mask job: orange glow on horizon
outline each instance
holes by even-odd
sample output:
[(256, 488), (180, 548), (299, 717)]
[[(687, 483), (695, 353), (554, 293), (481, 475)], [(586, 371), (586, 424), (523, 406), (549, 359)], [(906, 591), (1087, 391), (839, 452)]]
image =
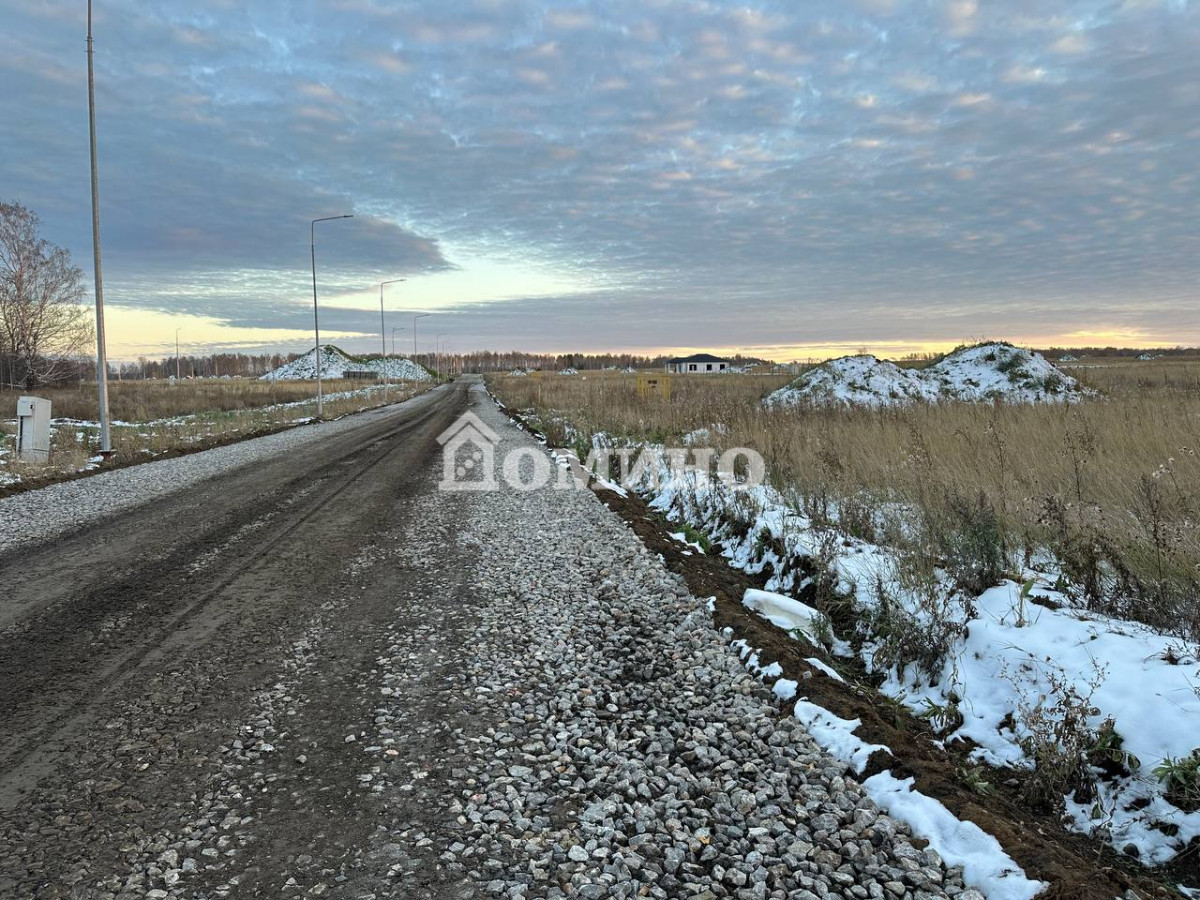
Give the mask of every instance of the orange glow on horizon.
[[(1164, 349), (1180, 346), (1181, 342), (1143, 331), (1098, 328), (1048, 336), (980, 335), (954, 340), (922, 340), (828, 341), (796, 344), (621, 347), (583, 349), (566, 345), (544, 347), (460, 346), (461, 351), (484, 350), (555, 354), (580, 353), (628, 353), (641, 356), (678, 355), (707, 352), (725, 356), (741, 355), (779, 362), (818, 361), (866, 352), (883, 359), (898, 359), (915, 354), (942, 354), (959, 346), (984, 340), (1006, 340), (1023, 347), (1061, 348), (1106, 347), (1145, 349)], [(216, 352), (263, 352), (262, 348), (283, 353), (311, 350), (312, 334), (306, 330), (236, 328), (210, 317), (179, 315), (112, 305), (108, 308), (109, 354), (112, 361), (130, 361), (142, 356), (171, 356), (174, 352), (175, 327), (181, 327), (180, 343), (183, 353), (205, 355)], [(360, 344), (378, 340), (378, 335), (322, 331), (322, 341)]]

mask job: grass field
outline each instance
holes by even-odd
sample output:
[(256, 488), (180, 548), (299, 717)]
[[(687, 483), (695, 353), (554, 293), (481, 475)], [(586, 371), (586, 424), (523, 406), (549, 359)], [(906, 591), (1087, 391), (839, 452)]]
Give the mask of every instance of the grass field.
[(1067, 370), (1103, 396), (1071, 406), (954, 404), (871, 410), (803, 408), (765, 411), (759, 399), (788, 380), (785, 376), (675, 376), (670, 397), (639, 395), (637, 377), (605, 373), (573, 377), (492, 377), (493, 390), (512, 409), (533, 411), (553, 443), (582, 450), (600, 432), (620, 442), (680, 445), (684, 435), (708, 428), (703, 445), (753, 448), (764, 454), (771, 482), (797, 509), (849, 535), (909, 551), (915, 565), (947, 565), (972, 590), (1050, 559), (1061, 569), (1063, 586), (1089, 608), (1198, 637), (1200, 626), (1200, 359), (1140, 361), (1095, 359)]
[[(304, 423), (316, 415), (315, 381), (267, 382), (244, 379), (172, 382), (161, 381), (110, 382), (110, 411), (115, 465), (123, 465), (173, 453), (185, 452)], [(99, 449), (95, 384), (30, 392), (50, 400), (54, 419), (51, 462), (47, 465), (18, 462), (12, 452), (13, 415), (18, 392), (0, 392), (0, 410), (6, 411), (0, 422), (0, 489), (14, 490), (25, 484), (39, 484), (88, 469)], [(364, 384), (360, 381), (325, 381), (324, 417), (334, 418), (415, 396), (433, 383)]]

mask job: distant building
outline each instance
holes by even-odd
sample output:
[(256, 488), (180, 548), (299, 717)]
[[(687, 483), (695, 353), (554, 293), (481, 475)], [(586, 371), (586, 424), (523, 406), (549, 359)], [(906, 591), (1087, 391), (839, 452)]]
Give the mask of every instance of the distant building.
[(667, 372), (683, 374), (716, 373), (726, 371), (730, 366), (729, 361), (709, 354), (702, 353), (692, 355), (687, 357), (675, 358), (668, 361), (665, 368)]

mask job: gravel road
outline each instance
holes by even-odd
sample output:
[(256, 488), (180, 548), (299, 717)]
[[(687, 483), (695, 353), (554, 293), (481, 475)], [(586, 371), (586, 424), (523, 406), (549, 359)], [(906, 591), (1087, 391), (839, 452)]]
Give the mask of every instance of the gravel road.
[[(0, 574), (13, 589), (0, 608), (0, 896), (61, 898), (382, 897), (898, 898), (981, 898), (931, 851), (914, 848), (904, 828), (881, 813), (744, 669), (679, 579), (588, 491), (440, 492), (441, 461), (435, 437), (468, 406), (501, 436), (498, 455), (534, 442), (504, 420), (478, 384), (460, 383), (405, 405), (346, 421), (324, 438), (253, 456), (254, 464), (219, 472), (48, 545), (27, 546), (0, 556)], [(159, 464), (160, 479), (193, 457)]]
[[(308, 445), (347, 433), (357, 433), (364, 423), (391, 416), (393, 411), (381, 408), (341, 419), (292, 428), (270, 435), (180, 457), (141, 464), (0, 499), (0, 553), (19, 546), (37, 543), (146, 503), (238, 468), (287, 453), (302, 452)], [(430, 393), (413, 399), (406, 406), (419, 407), (435, 401), (439, 388)]]

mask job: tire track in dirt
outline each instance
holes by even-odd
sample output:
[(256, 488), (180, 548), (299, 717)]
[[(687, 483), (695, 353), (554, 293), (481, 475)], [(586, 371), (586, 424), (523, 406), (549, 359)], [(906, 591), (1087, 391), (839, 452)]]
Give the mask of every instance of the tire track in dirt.
[[(89, 580), (62, 589), (0, 640), (5, 669), (21, 690), (7, 691), (0, 704), (23, 717), (0, 718), (5, 747), (16, 747), (27, 765), (3, 770), (12, 803), (0, 820), (0, 896), (71, 897), (103, 876), (106, 888), (82, 896), (145, 896), (151, 871), (167, 867), (159, 837), (203, 798), (203, 774), (226, 755), (217, 749), (246, 725), (249, 700), (270, 688), (297, 640), (322, 616), (345, 578), (344, 568), (380, 532), (422, 479), (429, 480), (434, 438), (460, 411), (465, 393), (456, 386), (438, 402), (369, 422), (361, 429), (259, 468), (231, 473), (152, 509), (138, 510), (39, 551), (20, 555), (41, 567), (24, 572), (23, 589), (33, 591), (52, 578), (58, 554), (86, 554), (94, 569)], [(199, 508), (211, 513), (203, 522), (192, 521), (163, 541), (160, 532), (171, 516)], [(149, 545), (152, 558), (132, 581), (121, 571), (140, 559), (139, 536)], [(60, 730), (53, 746), (38, 741), (53, 713)], [(152, 862), (126, 881), (115, 876), (148, 855)], [(264, 529), (251, 527), (264, 520), (274, 529), (270, 543), (256, 545)], [(106, 580), (104, 559), (112, 559), (115, 585)], [(110, 666), (120, 673), (106, 683), (99, 676)], [(77, 710), (62, 721), (62, 705)]]

